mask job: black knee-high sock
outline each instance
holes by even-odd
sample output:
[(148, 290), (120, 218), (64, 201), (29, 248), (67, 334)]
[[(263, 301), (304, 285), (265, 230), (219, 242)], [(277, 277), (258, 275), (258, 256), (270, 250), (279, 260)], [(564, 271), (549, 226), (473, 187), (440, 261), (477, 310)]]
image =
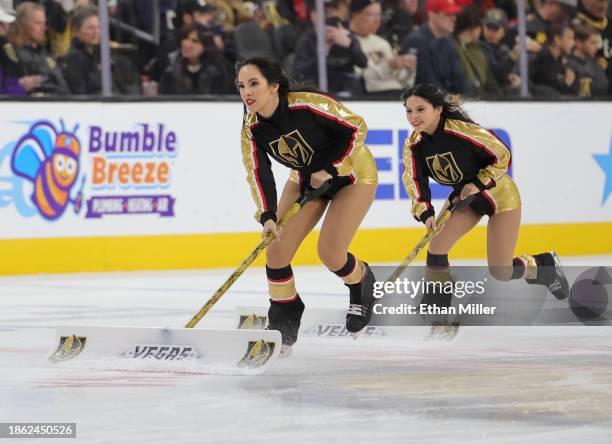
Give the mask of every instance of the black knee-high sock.
[(449, 265), (448, 254), (434, 254), (428, 251), (427, 254), (426, 264), (428, 269), (439, 271), (444, 271), (448, 269)]
[(344, 266), (338, 270), (333, 272), (338, 276), (348, 285), (354, 285), (358, 284), (362, 281), (364, 274), (365, 268), (363, 262), (356, 258), (349, 252), (347, 255), (347, 260)]

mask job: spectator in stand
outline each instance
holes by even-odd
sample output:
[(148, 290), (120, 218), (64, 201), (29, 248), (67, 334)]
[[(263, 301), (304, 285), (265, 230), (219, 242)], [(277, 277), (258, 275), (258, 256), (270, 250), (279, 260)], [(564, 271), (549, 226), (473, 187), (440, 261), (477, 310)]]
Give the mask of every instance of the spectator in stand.
[(467, 83), (456, 52), (450, 37), (454, 31), (456, 15), (461, 9), (453, 0), (427, 0), (425, 7), (428, 19), (427, 23), (412, 33), (404, 40), (400, 53), (415, 53), (418, 57), (416, 83), (434, 83), (447, 92), (456, 93), (464, 93), (467, 89)]
[(343, 23), (347, 23), (350, 19), (350, 6), (351, 0), (338, 0), (337, 12), (337, 16), (341, 19)]
[(466, 6), (457, 16), (453, 38), (453, 43), (467, 81), (467, 93), (475, 97), (498, 97), (502, 95), (502, 90), (497, 82), (489, 65), (485, 54), (479, 42), (479, 39), (482, 31), (481, 24), (481, 12), (476, 6)]
[(402, 41), (422, 23), (422, 19), (419, 13), (419, 0), (384, 0), (382, 3), (382, 24), (378, 34), (385, 38), (391, 45), (394, 50), (399, 51)]
[[(526, 25), (526, 32), (529, 39), (527, 46), (528, 51), (532, 53), (536, 53), (540, 51), (547, 40), (547, 31), (551, 25), (563, 23), (571, 21), (576, 12), (577, 0), (544, 0), (536, 5), (534, 11), (533, 16), (528, 18)], [(518, 24), (509, 29), (506, 36), (506, 44), (510, 47), (514, 47), (517, 41), (518, 31)]]
[[(342, 97), (363, 94), (364, 90), (360, 77), (356, 73), (356, 68), (366, 68), (368, 60), (357, 39), (352, 33), (347, 30), (337, 15), (337, 0), (326, 0), (326, 9), (327, 16), (326, 20), (325, 33), (326, 38), (328, 91)], [(296, 45), (293, 74), (296, 80), (309, 84), (316, 87), (318, 83), (318, 71), (317, 38), (315, 30), (311, 28), (302, 35)], [(316, 23), (316, 11), (313, 7), (311, 11), (311, 20)]]
[[(73, 40), (69, 53), (58, 61), (72, 94), (98, 94), (102, 93), (100, 39), (101, 35), (98, 9), (94, 6), (78, 7), (74, 12), (71, 22), (73, 33)], [(117, 54), (113, 54), (112, 61), (113, 92), (123, 94), (140, 94), (140, 77), (136, 68), (129, 59)]]
[(233, 77), (232, 68), (229, 62), (215, 46), (210, 43), (210, 36), (207, 29), (197, 24), (192, 24), (182, 29), (180, 35), (180, 50), (170, 54), (170, 64), (162, 76), (159, 89), (160, 94), (231, 94), (236, 92), (232, 82)]
[(508, 18), (509, 23), (515, 22), (517, 19), (517, 4), (516, 0), (494, 0), (494, 4), (495, 4), (494, 8), (501, 9), (505, 13)]
[(351, 13), (350, 30), (358, 39), (362, 50), (368, 58), (368, 64), (366, 68), (357, 71), (362, 73), (366, 93), (385, 94), (397, 98), (406, 87), (413, 86), (416, 73), (417, 57), (411, 54), (397, 55), (393, 50), (389, 42), (376, 34), (380, 26), (381, 20), (381, 4), (376, 0), (351, 0)]
[(312, 27), (310, 16), (311, 9), (315, 9), (309, 7), (308, 0), (276, 0), (276, 4), (278, 12), (280, 15), (291, 23), (299, 26), (303, 29), (308, 29)]
[(578, 8), (576, 18), (578, 22), (592, 27), (600, 33), (601, 39), (601, 44), (596, 57), (601, 66), (606, 70), (608, 82), (608, 94), (612, 95), (612, 19), (609, 8), (609, 0), (579, 0)]
[(169, 55), (179, 49), (180, 43), (180, 37), (183, 28), (194, 24), (198, 24), (210, 30), (206, 37), (209, 39), (207, 46), (215, 45), (219, 50), (223, 51), (225, 47), (225, 43), (223, 39), (223, 29), (214, 22), (215, 7), (200, 0), (190, 0), (180, 3), (177, 9), (177, 27), (169, 32), (162, 38), (155, 57), (147, 71), (152, 80), (159, 82), (163, 74), (170, 63)]
[(14, 49), (19, 65), (19, 77), (41, 76), (41, 83), (34, 87), (25, 88), (30, 95), (34, 94), (39, 95), (69, 94), (69, 89), (61, 71), (56, 62), (47, 51), (45, 47), (46, 40), (45, 36), (46, 26), (46, 19), (44, 9), (41, 5), (30, 2), (23, 2), (17, 7), (15, 20), (8, 32), (8, 39)]
[(479, 10), (482, 15), (486, 14), (487, 11), (494, 8), (496, 2), (493, 0), (455, 0), (456, 4), (458, 5), (463, 9), (468, 6), (472, 6)]
[(599, 64), (595, 58), (600, 44), (600, 34), (594, 29), (587, 25), (578, 25), (575, 30), (575, 48), (573, 54), (568, 57), (568, 66), (576, 72), (580, 87), (579, 95), (583, 97), (608, 95), (608, 81), (605, 71)]
[(21, 71), (15, 50), (5, 37), (11, 25), (15, 20), (14, 12), (0, 4), (0, 95), (26, 95), (28, 90), (40, 85), (41, 81), (41, 76), (36, 76), (20, 77)]
[[(46, 19), (46, 49), (50, 52), (53, 57), (59, 57), (65, 55), (70, 46), (70, 30), (68, 26), (69, 19), (68, 14), (71, 5), (67, 1), (53, 0), (28, 0), (28, 1), (39, 4), (44, 7)], [(16, 7), (20, 4), (24, 3), (24, 1), (13, 1)]]
[(515, 45), (516, 50), (511, 50), (503, 41), (507, 26), (507, 18), (506, 14), (503, 10), (494, 8), (488, 11), (483, 21), (483, 37), (480, 43), (492, 72), (498, 84), (504, 89), (507, 94), (517, 93), (521, 83), (521, 78), (517, 73), (518, 45)]
[(574, 30), (566, 23), (555, 24), (550, 26), (547, 33), (547, 43), (532, 62), (530, 68), (530, 79), (533, 84), (533, 91), (535, 95), (545, 96), (546, 95), (578, 95), (579, 83), (575, 71), (570, 68), (567, 64), (567, 56), (572, 52), (574, 45)]

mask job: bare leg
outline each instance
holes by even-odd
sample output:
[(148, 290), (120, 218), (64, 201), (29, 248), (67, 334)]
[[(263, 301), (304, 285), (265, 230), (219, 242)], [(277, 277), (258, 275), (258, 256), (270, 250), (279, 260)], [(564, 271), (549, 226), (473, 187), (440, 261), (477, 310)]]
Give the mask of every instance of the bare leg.
[(489, 219), (487, 229), (487, 251), (488, 263), (491, 275), (499, 280), (506, 281), (511, 279), (513, 270), (513, 257), (516, 246), (520, 224), (521, 214), (521, 208), (511, 210), (493, 215)]
[(450, 218), (442, 230), (435, 236), (431, 239), (428, 251), (434, 254), (442, 255), (448, 253), (458, 240), (468, 232), (478, 223), (482, 216), (478, 214), (468, 206), (455, 212)]
[(366, 184), (354, 184), (341, 189), (331, 202), (323, 223), (318, 244), (318, 254), (324, 264), (332, 271), (338, 270), (345, 265), (349, 246), (356, 232), (372, 203), (376, 192), (376, 185)]
[[(290, 347), (297, 340), (301, 317), (304, 310), (304, 305), (297, 291), (290, 263), (303, 240), (320, 219), (327, 205), (326, 201), (320, 199), (306, 203), (302, 209), (289, 221), (280, 234), (280, 239), (268, 246), (266, 253), (266, 269), (270, 298), (270, 306), (268, 311), (269, 329), (281, 331), (283, 345), (280, 353), (287, 356), (290, 352)], [(299, 185), (289, 180), (285, 186), (278, 207), (277, 214), (279, 218), (285, 213), (299, 196)]]
[[(288, 266), (293, 258), (303, 240), (314, 227), (317, 223), (323, 214), (327, 205), (327, 201), (318, 199), (309, 202), (296, 214), (284, 228), (280, 234), (280, 240), (272, 243), (267, 249), (266, 254), (266, 262), (269, 267), (276, 269)], [(291, 181), (287, 181), (280, 199), (277, 211), (278, 219), (283, 216), (299, 196), (299, 185)]]

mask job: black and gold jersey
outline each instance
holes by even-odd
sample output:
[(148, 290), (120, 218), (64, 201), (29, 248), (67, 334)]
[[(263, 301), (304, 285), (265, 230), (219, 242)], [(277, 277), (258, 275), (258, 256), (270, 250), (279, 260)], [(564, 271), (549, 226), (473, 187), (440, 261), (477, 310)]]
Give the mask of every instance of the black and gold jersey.
[(455, 193), (459, 193), (465, 184), (472, 183), (481, 191), (493, 188), (498, 180), (506, 174), (511, 161), (511, 154), (508, 148), (490, 131), (476, 124), (452, 119), (441, 119), (439, 126), (432, 135), (416, 131), (406, 140), (403, 151), (404, 171), (403, 178), (404, 186), (412, 201), (412, 214), (417, 220), (424, 222), (435, 213), (431, 203), (431, 195), (429, 184), (430, 177), (440, 184), (452, 187)]
[(247, 171), (247, 180), (251, 188), (252, 195), (258, 209), (255, 218), (262, 224), (269, 219), (276, 219), (277, 193), (269, 157), (295, 171), (301, 184), (308, 184), (312, 173), (325, 169), (333, 176), (347, 176), (351, 173), (344, 170), (352, 163), (348, 161), (357, 147), (364, 144), (367, 130), (364, 120), (334, 99), (321, 93), (307, 92), (291, 92), (286, 95), (281, 95), (277, 109), (270, 118), (265, 118), (256, 113), (250, 113), (245, 117), (241, 138), (243, 162)]

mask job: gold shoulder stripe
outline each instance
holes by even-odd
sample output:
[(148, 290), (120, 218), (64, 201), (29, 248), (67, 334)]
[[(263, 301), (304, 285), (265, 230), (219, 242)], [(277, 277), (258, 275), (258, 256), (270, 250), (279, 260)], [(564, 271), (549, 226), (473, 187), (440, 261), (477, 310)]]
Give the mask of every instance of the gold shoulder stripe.
[(356, 129), (359, 127), (359, 122), (356, 121), (357, 119), (363, 122), (362, 118), (356, 115), (341, 103), (328, 96), (319, 93), (307, 92), (293, 92), (288, 94), (288, 107), (293, 108), (303, 106), (308, 107), (332, 119), (337, 120), (341, 123)]
[(499, 139), (484, 128), (479, 125), (452, 119), (446, 119), (444, 131), (469, 141), (474, 144), (484, 149), (492, 155), (498, 160), (502, 157), (501, 152), (509, 150)]
[(245, 123), (248, 127), (252, 126), (256, 121), (257, 123), (257, 114), (255, 113), (248, 113), (244, 119)]
[[(259, 222), (260, 216), (267, 208), (265, 197), (258, 175), (258, 164), (256, 156), (256, 145), (254, 140), (252, 140), (251, 126), (257, 122), (256, 115), (253, 113), (246, 116), (241, 133), (241, 147), (243, 164), (247, 173), (247, 181), (250, 187), (252, 197), (256, 205), (257, 209), (255, 216), (255, 220)], [(254, 122), (248, 123), (254, 120)]]
[(463, 139), (484, 150), (495, 159), (493, 163), (479, 171), (477, 177), (487, 187), (492, 186), (493, 181), (497, 181), (507, 172), (511, 158), (510, 150), (494, 135), (484, 128), (476, 124), (452, 119), (446, 119), (444, 130), (447, 133)]
[(334, 166), (339, 167), (344, 161), (344, 160), (352, 155), (354, 148), (365, 144), (365, 140), (367, 132), (367, 126), (362, 117), (354, 113), (341, 103), (335, 100), (331, 97), (320, 93), (308, 92), (292, 92), (288, 94), (288, 105), (290, 109), (303, 107), (308, 108), (313, 112), (322, 116), (354, 131), (347, 147), (341, 158), (334, 161)]
[(405, 144), (411, 149), (417, 144), (421, 141), (422, 136), (420, 131), (413, 131), (410, 135), (406, 140)]

